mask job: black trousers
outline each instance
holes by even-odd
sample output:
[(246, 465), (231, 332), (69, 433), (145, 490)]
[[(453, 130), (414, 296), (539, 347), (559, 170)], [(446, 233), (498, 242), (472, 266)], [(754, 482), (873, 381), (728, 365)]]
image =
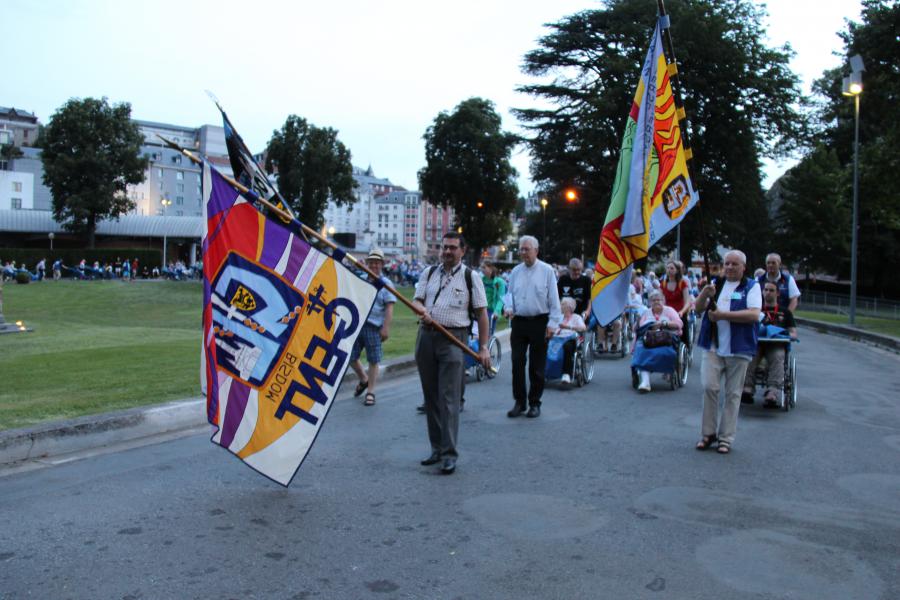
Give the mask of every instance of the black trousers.
[[(550, 316), (544, 315), (537, 317), (514, 317), (512, 321), (512, 329), (510, 337), (512, 360), (513, 394), (517, 406), (524, 407), (527, 399), (528, 404), (532, 406), (540, 406), (545, 382), (545, 372), (547, 349), (546, 327)], [(526, 387), (525, 374), (527, 356), (527, 361), (530, 389)]]

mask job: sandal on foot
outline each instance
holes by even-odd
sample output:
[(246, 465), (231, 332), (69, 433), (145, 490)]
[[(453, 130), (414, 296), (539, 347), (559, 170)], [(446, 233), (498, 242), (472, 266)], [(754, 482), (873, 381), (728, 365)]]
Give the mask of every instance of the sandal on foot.
[(370, 392), (365, 395), (365, 399), (363, 404), (366, 406), (371, 406), (375, 404), (375, 394)]
[(704, 451), (708, 449), (717, 442), (717, 435), (710, 435), (708, 436), (703, 436), (701, 440), (696, 444), (695, 448), (700, 451)]
[(359, 396), (367, 389), (368, 385), (368, 381), (364, 381), (366, 382), (359, 382), (356, 387), (354, 391), (354, 397), (358, 397)]
[(718, 454), (729, 454), (730, 452), (730, 444), (725, 442), (719, 442), (717, 449)]

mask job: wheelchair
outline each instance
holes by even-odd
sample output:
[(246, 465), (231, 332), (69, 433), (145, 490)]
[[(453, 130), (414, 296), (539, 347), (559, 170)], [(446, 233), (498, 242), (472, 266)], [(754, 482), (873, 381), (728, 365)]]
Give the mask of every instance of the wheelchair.
[(636, 342), (631, 365), (632, 387), (636, 390), (640, 383), (639, 369), (651, 372), (668, 374), (670, 387), (673, 391), (687, 384), (689, 372), (690, 362), (688, 347), (677, 334), (671, 333), (671, 344), (654, 348), (645, 348), (643, 344), (644, 337), (653, 324), (647, 324), (638, 329)]
[(696, 313), (691, 309), (687, 314), (687, 322), (685, 323), (686, 331), (685, 339), (687, 339), (688, 353), (688, 362), (689, 366), (693, 365), (694, 355), (694, 349), (696, 341), (697, 331), (697, 318)]
[[(798, 388), (796, 368), (796, 357), (791, 345), (800, 341), (795, 338), (791, 338), (784, 329), (780, 327), (761, 325), (758, 341), (760, 347), (764, 344), (781, 344), (785, 346), (784, 363), (784, 383), (778, 395), (778, 407), (787, 412), (795, 408), (798, 397)], [(767, 373), (765, 368), (758, 366), (753, 375), (755, 387), (768, 388)]]
[[(464, 354), (465, 364), (465, 372), (469, 375), (473, 376), (479, 382), (487, 378), (494, 378), (499, 372), (502, 355), (502, 351), (500, 342), (494, 334), (494, 330), (496, 321), (496, 316), (494, 314), (491, 325), (491, 334), (489, 338), (488, 345), (492, 369), (490, 370), (485, 369), (481, 364), (468, 354)], [(470, 332), (468, 343), (469, 348), (477, 353), (480, 350), (477, 332)]]
[[(592, 332), (588, 331), (577, 335), (573, 363), (572, 383), (581, 388), (592, 380), (594, 372), (594, 358), (590, 339)], [(571, 337), (554, 336), (548, 341), (547, 358), (545, 369), (545, 378), (547, 382), (561, 379), (564, 372), (563, 368), (564, 360), (564, 345)]]
[[(605, 354), (624, 358), (631, 348), (632, 329), (628, 318), (623, 319), (621, 314), (603, 328), (607, 345), (615, 345), (617, 349), (615, 353), (609, 352), (604, 352), (601, 348), (601, 344), (597, 333), (601, 327), (592, 313), (588, 325), (588, 331), (590, 339), (590, 349), (594, 356), (601, 356)], [(617, 320), (622, 323), (618, 337), (613, 340), (613, 325)]]

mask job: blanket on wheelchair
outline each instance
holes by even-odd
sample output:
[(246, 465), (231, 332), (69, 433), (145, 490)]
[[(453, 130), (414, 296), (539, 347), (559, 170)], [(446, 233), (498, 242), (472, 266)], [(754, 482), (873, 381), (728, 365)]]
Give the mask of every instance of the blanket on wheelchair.
[(638, 341), (635, 346), (632, 358), (631, 367), (651, 372), (664, 373), (671, 373), (675, 371), (677, 353), (673, 345), (651, 348), (645, 348), (642, 341)]

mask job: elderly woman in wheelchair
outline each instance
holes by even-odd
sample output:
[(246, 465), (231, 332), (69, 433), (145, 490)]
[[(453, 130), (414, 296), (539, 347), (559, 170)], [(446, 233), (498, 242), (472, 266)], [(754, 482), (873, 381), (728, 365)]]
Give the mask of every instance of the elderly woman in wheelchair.
[(687, 360), (684, 346), (680, 339), (683, 323), (677, 312), (664, 304), (664, 295), (660, 290), (654, 290), (649, 295), (650, 309), (641, 316), (637, 332), (639, 341), (636, 345), (632, 362), (632, 375), (633, 385), (641, 393), (651, 392), (650, 372), (662, 372), (668, 374), (672, 390), (685, 382)]
[(579, 314), (575, 313), (576, 303), (572, 297), (561, 298), (560, 305), (563, 317), (554, 336), (557, 342), (561, 341), (563, 353), (561, 383), (571, 383), (574, 374), (576, 348), (583, 339), (582, 336), (587, 329), (585, 322)]

